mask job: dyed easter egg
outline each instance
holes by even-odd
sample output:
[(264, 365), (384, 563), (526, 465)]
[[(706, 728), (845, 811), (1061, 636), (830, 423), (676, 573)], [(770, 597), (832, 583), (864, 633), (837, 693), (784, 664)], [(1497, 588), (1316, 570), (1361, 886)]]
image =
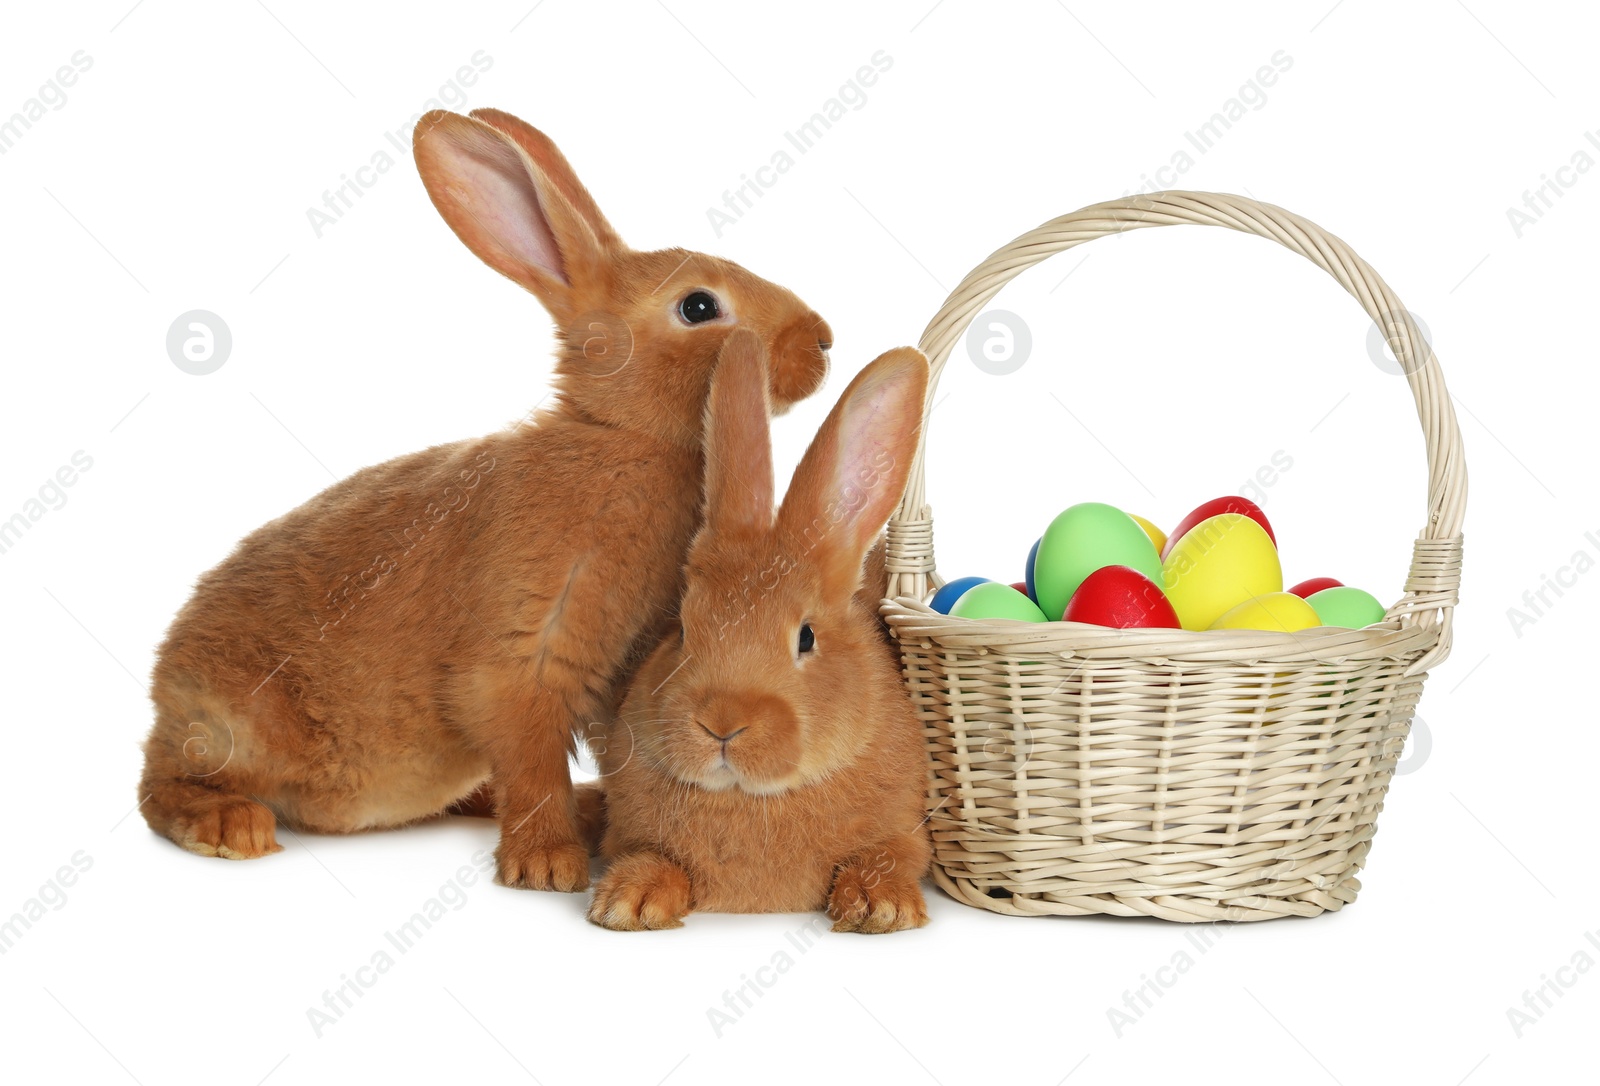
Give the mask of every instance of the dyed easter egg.
[(1289, 592), (1302, 598), (1307, 598), (1316, 593), (1328, 588), (1343, 587), (1342, 582), (1328, 577), (1309, 578), (1288, 589)]
[(973, 619), (1013, 619), (1031, 622), (1045, 622), (1047, 617), (1026, 595), (1010, 586), (993, 582), (985, 582), (973, 586), (961, 595), (949, 612), (954, 617)]
[(1047, 615), (1059, 616), (1084, 580), (1094, 571), (1109, 565), (1126, 565), (1157, 582), (1161, 577), (1161, 562), (1150, 538), (1130, 515), (1108, 504), (1089, 502), (1072, 506), (1053, 519), (1041, 540), (1035, 562), (1034, 587), (1039, 608)]
[(1149, 520), (1134, 514), (1129, 514), (1132, 519), (1141, 526), (1151, 539), (1159, 555), (1164, 552), (1168, 537), (1161, 529)]
[(1282, 577), (1277, 550), (1269, 534), (1252, 518), (1242, 513), (1228, 512), (1204, 520), (1185, 533), (1170, 550), (1162, 570), (1162, 584), (1185, 630), (1206, 630), (1223, 614), (1247, 600), (1282, 591)]
[(1264, 595), (1233, 607), (1217, 619), (1210, 628), (1214, 630), (1233, 629), (1293, 632), (1323, 625), (1316, 612), (1307, 601), (1292, 593), (1280, 591)]
[(1226, 496), (1206, 502), (1189, 513), (1167, 538), (1162, 554), (1163, 560), (1187, 533), (1203, 521), (1225, 513), (1236, 513), (1248, 516), (1262, 528), (1269, 539), (1276, 545), (1275, 534), (1263, 511), (1254, 502), (1239, 496)]
[(1065, 608), (1063, 620), (1116, 628), (1179, 628), (1179, 620), (1172, 606), (1159, 586), (1139, 571), (1126, 566), (1105, 566), (1086, 577)]
[(1307, 602), (1320, 617), (1320, 625), (1358, 629), (1384, 620), (1386, 609), (1374, 596), (1360, 589), (1341, 585), (1323, 589), (1308, 597)]
[(1035, 583), (1035, 568), (1037, 555), (1042, 538), (1032, 545), (1026, 561), (1025, 576), (1025, 582), (1028, 596), (1037, 603), (1037, 595)]
[(935, 592), (928, 605), (931, 609), (942, 614), (949, 614), (953, 605), (960, 596), (975, 585), (983, 583), (989, 583), (987, 578), (977, 577), (965, 577), (948, 582)]

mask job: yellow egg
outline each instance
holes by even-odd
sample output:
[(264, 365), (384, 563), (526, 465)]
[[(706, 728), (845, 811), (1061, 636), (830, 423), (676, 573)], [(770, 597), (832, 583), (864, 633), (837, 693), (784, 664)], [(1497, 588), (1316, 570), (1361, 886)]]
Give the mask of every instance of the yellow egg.
[(1287, 592), (1274, 592), (1242, 603), (1232, 608), (1215, 621), (1209, 629), (1228, 629), (1293, 632), (1323, 625), (1317, 613), (1303, 598)]
[(1263, 528), (1253, 519), (1241, 513), (1223, 513), (1200, 522), (1178, 540), (1162, 565), (1164, 588), (1185, 630), (1206, 630), (1227, 611), (1246, 601), (1284, 590), (1277, 549)]
[(1134, 521), (1139, 524), (1150, 538), (1158, 554), (1164, 551), (1167, 540), (1167, 534), (1149, 520), (1134, 514), (1129, 514)]

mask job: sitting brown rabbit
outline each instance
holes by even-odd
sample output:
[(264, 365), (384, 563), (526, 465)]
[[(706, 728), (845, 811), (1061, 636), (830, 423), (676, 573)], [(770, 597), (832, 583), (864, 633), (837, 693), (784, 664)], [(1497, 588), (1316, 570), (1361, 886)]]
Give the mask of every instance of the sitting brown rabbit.
[(638, 672), (620, 714), (597, 743), (602, 779), (582, 787), (605, 822), (602, 850), (610, 866), (595, 892), (589, 918), (608, 928), (624, 930), (675, 928), (692, 909), (731, 912), (827, 910), (836, 930), (882, 933), (921, 926), (928, 920), (920, 883), (933, 854), (926, 814), (928, 767), (921, 727), (876, 614), (884, 589), (880, 550), (869, 551), (904, 488), (918, 439), (929, 369), (921, 353), (906, 347), (881, 356), (852, 381), (807, 451), (775, 516), (766, 386), (760, 371), (723, 361), (707, 413), (706, 523), (690, 549), (680, 628), (666, 635)]
[(415, 128), (415, 155), (426, 189), (445, 220), (473, 253), (539, 298), (557, 324), (556, 396), (531, 421), (489, 436), (428, 449), (362, 470), (246, 537), (223, 563), (203, 576), (160, 647), (151, 690), (157, 718), (147, 742), (139, 799), (150, 827), (197, 854), (242, 859), (276, 852), (275, 824), (328, 834), (397, 826), (424, 819), (489, 784), (500, 823), (499, 880), (508, 885), (571, 891), (587, 886), (589, 864), (567, 762), (590, 722), (610, 716), (631, 668), (673, 619), (682, 585), (681, 565), (702, 516), (702, 418), (719, 354), (770, 353), (770, 404), (780, 412), (821, 386), (832, 334), (826, 323), (794, 294), (724, 260), (679, 249), (644, 253), (625, 247), (552, 141), (526, 123), (496, 110), (476, 110), (470, 117), (432, 111)]

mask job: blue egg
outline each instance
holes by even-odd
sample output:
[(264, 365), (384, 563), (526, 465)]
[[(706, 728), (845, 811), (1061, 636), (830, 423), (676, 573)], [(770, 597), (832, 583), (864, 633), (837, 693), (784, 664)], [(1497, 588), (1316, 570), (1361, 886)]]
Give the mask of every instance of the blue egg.
[(1029, 597), (1037, 604), (1037, 594), (1035, 586), (1035, 564), (1042, 537), (1032, 545), (1026, 561), (1025, 580)]
[(942, 614), (948, 614), (958, 598), (973, 586), (982, 583), (988, 583), (990, 579), (975, 576), (962, 578), (948, 582), (937, 591), (929, 602), (929, 607)]

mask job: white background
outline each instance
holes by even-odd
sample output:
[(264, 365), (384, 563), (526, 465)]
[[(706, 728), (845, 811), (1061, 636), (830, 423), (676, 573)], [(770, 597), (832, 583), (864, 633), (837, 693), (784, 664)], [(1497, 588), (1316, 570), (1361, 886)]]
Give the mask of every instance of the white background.
[[(1600, 541), (1593, 476), (1595, 236), (1600, 172), (1564, 171), (1554, 206), (1518, 231), (1506, 215), (1600, 130), (1593, 24), (1576, 4), (1310, 2), (1203, 5), (902, 0), (775, 5), (552, 0), (445, 6), (121, 1), (13, 7), (0, 40), (0, 118), (23, 105), (79, 49), (93, 65), (0, 159), (5, 380), (0, 520), (18, 511), (80, 449), (94, 464), (0, 561), (8, 715), (0, 809), (0, 920), (26, 905), (76, 853), (93, 864), (0, 959), (0, 1057), (8, 1077), (155, 1083), (404, 1081), (899, 1082), (1523, 1082), (1592, 1079), (1600, 973), (1569, 968), (1600, 926), (1593, 832), (1594, 620), (1600, 573), (1586, 572), (1518, 629), (1507, 611)], [(838, 342), (827, 388), (777, 426), (780, 465), (792, 464), (850, 374), (883, 349), (915, 340), (949, 288), (990, 250), (1047, 217), (1158, 185), (1248, 193), (1311, 217), (1361, 251), (1430, 329), (1463, 425), (1474, 484), (1455, 655), (1431, 678), (1420, 711), (1427, 728), (1395, 782), (1357, 904), (1336, 915), (1229, 928), (1203, 953), (1185, 928), (1154, 921), (1003, 919), (930, 893), (931, 925), (887, 938), (825, 935), (804, 955), (785, 940), (807, 917), (694, 915), (678, 933), (618, 936), (584, 922), (585, 899), (476, 885), (320, 1038), (306, 1016), (496, 835), (484, 820), (346, 838), (286, 838), (284, 853), (248, 864), (199, 859), (150, 834), (133, 809), (152, 651), (195, 578), (246, 532), (364, 464), (516, 420), (547, 391), (551, 335), (537, 303), (472, 259), (437, 218), (408, 159), (387, 142), (480, 49), (494, 62), (459, 107), (502, 106), (550, 132), (633, 245), (704, 248), (790, 286), (832, 321)], [(1232, 491), (1280, 451), (1294, 462), (1266, 494), (1290, 580), (1326, 573), (1396, 599), (1424, 509), (1426, 469), (1407, 386), (1375, 361), (1360, 308), (1315, 267), (1259, 239), (1190, 227), (1104, 240), (1036, 268), (996, 300), (1030, 324), (1034, 353), (1012, 376), (985, 375), (957, 348), (933, 419), (929, 479), (943, 571), (1013, 580), (1042, 525), (1073, 501), (1107, 500), (1170, 526), (1199, 501)], [(893, 65), (845, 116), (720, 237), (706, 215), (880, 49)], [(228, 322), (234, 351), (212, 376), (180, 373), (163, 345), (174, 317), (200, 307)], [(1187, 139), (1281, 51), (1293, 63), (1203, 155)], [(318, 238), (305, 212), (382, 148), (396, 163)], [(787, 949), (795, 963), (719, 1036), (707, 1011)], [(1106, 1012), (1184, 951), (1194, 962), (1133, 1025), (1114, 1030)], [(1506, 1012), (1546, 979), (1572, 985), (1519, 1037)]]

